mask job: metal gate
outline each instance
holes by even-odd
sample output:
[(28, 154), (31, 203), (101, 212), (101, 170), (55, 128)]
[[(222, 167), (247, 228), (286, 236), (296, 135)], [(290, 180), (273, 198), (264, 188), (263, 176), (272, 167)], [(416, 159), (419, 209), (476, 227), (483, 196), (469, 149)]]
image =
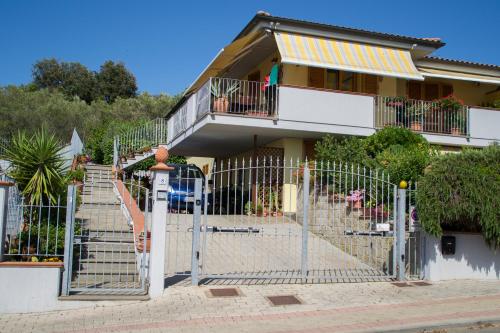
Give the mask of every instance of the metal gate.
[(65, 272), (63, 276), (63, 295), (78, 293), (83, 294), (146, 294), (147, 290), (150, 226), (150, 198), (149, 191), (140, 178), (129, 178), (113, 179), (110, 167), (96, 166), (88, 166), (85, 180), (82, 185), (71, 186), (68, 195), (68, 202), (72, 203), (73, 210), (66, 215), (65, 263)]
[(358, 165), (343, 163), (323, 163), (258, 159), (250, 160), (221, 162), (205, 179), (199, 179), (191, 190), (195, 193), (193, 214), (189, 211), (170, 213), (167, 223), (167, 277), (174, 282), (181, 276), (191, 276), (195, 285), (200, 278), (206, 281), (216, 279), (237, 279), (246, 283), (258, 279), (272, 279), (278, 281), (317, 282), (321, 281), (340, 282), (390, 280), (402, 275), (405, 260), (409, 253), (405, 253), (405, 225), (407, 205), (404, 191), (400, 191), (387, 174)]

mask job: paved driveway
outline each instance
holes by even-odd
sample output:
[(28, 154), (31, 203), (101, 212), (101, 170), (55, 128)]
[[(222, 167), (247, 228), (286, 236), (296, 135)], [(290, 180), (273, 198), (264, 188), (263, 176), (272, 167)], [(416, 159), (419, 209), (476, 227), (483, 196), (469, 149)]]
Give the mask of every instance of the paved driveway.
[[(216, 226), (220, 232), (212, 232), (210, 228), (201, 232), (201, 275), (208, 278), (201, 282), (222, 283), (211, 278), (220, 276), (240, 278), (240, 282), (251, 283), (250, 276), (255, 280), (272, 277), (277, 282), (296, 282), (302, 277), (300, 273), (302, 254), (302, 226), (291, 218), (282, 216), (278, 217), (261, 217), (237, 215), (210, 215), (205, 218), (208, 226)], [(368, 264), (349, 254), (353, 252), (349, 245), (349, 239), (354, 236), (343, 237), (342, 246), (338, 247), (318, 235), (322, 234), (316, 230), (316, 233), (308, 232), (308, 256), (309, 282), (326, 281), (370, 281), (387, 279), (384, 273), (374, 269)], [(170, 214), (167, 226), (167, 245), (166, 268), (168, 277), (190, 273), (191, 267), (192, 239), (192, 214)], [(169, 279), (176, 282), (180, 279)]]

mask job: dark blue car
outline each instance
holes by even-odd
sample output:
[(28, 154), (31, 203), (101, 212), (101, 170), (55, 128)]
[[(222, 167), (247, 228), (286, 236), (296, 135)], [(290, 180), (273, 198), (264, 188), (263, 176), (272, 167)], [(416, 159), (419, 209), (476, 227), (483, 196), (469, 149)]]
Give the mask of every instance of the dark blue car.
[[(169, 164), (175, 169), (169, 172), (169, 209), (174, 212), (188, 211), (188, 212), (192, 213), (194, 204), (194, 194), (195, 178), (202, 178), (202, 186), (204, 187), (205, 183), (205, 177), (201, 170), (195, 164)], [(202, 211), (204, 206), (204, 188), (202, 190)], [(208, 200), (208, 205), (210, 205), (210, 200)]]

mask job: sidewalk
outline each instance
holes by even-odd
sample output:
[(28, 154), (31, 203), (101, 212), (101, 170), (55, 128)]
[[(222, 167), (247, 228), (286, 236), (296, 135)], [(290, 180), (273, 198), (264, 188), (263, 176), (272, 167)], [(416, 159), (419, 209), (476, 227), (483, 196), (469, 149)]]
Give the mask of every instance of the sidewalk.
[[(296, 333), (317, 332), (360, 332), (389, 331), (485, 321), (500, 321), (500, 281), (451, 281), (424, 286), (399, 287), (387, 282), (369, 283), (297, 285), (268, 284), (190, 287), (180, 286), (167, 289), (163, 298), (150, 301), (119, 302), (119, 305), (33, 314), (0, 316), (0, 332), (292, 332)], [(304, 303), (297, 305), (275, 306), (264, 296), (294, 295)], [(241, 296), (217, 298), (210, 295), (209, 289), (237, 287)]]

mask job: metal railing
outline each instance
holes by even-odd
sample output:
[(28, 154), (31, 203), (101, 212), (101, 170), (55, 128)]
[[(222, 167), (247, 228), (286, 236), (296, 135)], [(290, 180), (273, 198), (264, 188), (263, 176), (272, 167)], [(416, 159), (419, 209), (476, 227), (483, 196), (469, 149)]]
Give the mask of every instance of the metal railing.
[(136, 155), (134, 154), (143, 153), (149, 151), (154, 147), (167, 142), (167, 120), (163, 118), (158, 118), (143, 124), (125, 133), (115, 136), (114, 141), (114, 165), (117, 165), (119, 159), (123, 157), (130, 157)]
[(179, 134), (186, 130), (188, 122), (187, 123), (188, 107), (188, 101), (186, 101), (177, 111), (172, 117), (173, 124), (172, 131), (172, 137), (174, 138)]
[(226, 78), (211, 77), (199, 90), (197, 94), (197, 119), (209, 112), (216, 113), (223, 113), (261, 117), (275, 117), (277, 113), (278, 95), (279, 93), (277, 85), (270, 86), (262, 82), (241, 80)]
[(10, 144), (11, 140), (8, 138), (4, 137), (0, 137), (0, 156), (4, 154), (5, 152), (6, 147)]
[(428, 101), (408, 99), (401, 97), (376, 96), (375, 103), (375, 125), (378, 129), (387, 126), (401, 126), (412, 130), (418, 132), (442, 134), (448, 134), (458, 136), (469, 136), (469, 107), (464, 105), (456, 106), (447, 106), (439, 101)]
[(6, 229), (6, 237), (5, 241), (6, 247), (5, 256), (19, 260), (28, 260), (32, 261), (53, 260), (60, 261), (64, 255), (65, 219), (67, 207), (61, 201), (60, 195), (55, 203), (47, 202), (36, 204), (27, 201), (20, 196), (16, 186), (11, 186), (9, 190), (8, 215)]

